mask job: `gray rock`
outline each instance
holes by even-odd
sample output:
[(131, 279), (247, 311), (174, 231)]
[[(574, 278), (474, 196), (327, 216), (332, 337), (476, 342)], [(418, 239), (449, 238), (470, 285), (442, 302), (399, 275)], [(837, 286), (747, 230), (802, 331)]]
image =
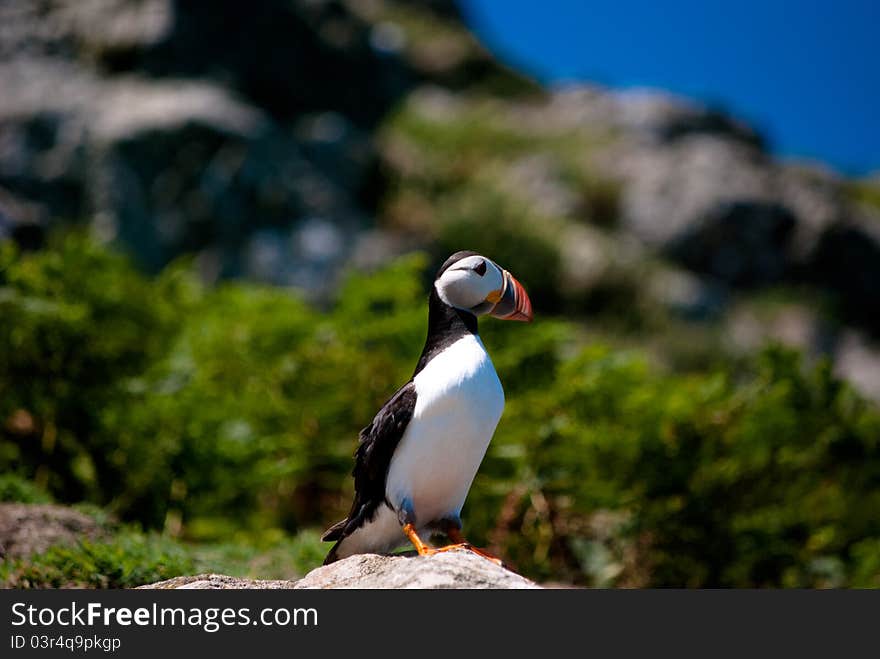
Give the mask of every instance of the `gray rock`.
[(654, 249), (671, 252), (681, 263), (735, 285), (764, 285), (795, 276), (810, 263), (823, 235), (846, 219), (850, 212), (839, 178), (827, 170), (814, 166), (781, 164), (773, 161), (753, 143), (725, 135), (692, 133), (667, 143), (642, 141), (629, 134), (619, 140), (599, 159), (603, 167), (621, 181), (621, 227)]
[(538, 585), (486, 559), (464, 550), (454, 550), (428, 557), (384, 556), (371, 554), (357, 555), (315, 569), (298, 581), (269, 581), (245, 579), (213, 574), (180, 577), (141, 587), (157, 589), (225, 589), (248, 588), (341, 589), (536, 589)]
[(615, 93), (614, 97), (617, 108), (613, 119), (620, 128), (639, 135), (648, 140), (660, 143), (672, 142), (687, 135), (702, 134), (719, 136), (758, 148), (762, 148), (763, 140), (752, 127), (723, 112), (677, 96), (649, 89), (636, 89)]
[(751, 286), (781, 281), (790, 266), (789, 251), (791, 235), (796, 223), (794, 216), (783, 205), (749, 200), (717, 204), (668, 244), (665, 251), (675, 259), (693, 270), (709, 275), (723, 282), (738, 286)]
[(875, 402), (880, 403), (880, 346), (876, 342), (872, 342), (862, 333), (851, 330), (846, 330), (842, 334), (836, 347), (834, 371), (837, 376), (845, 379), (854, 385), (857, 390)]
[[(650, 247), (663, 251), (671, 248), (684, 264), (732, 284), (769, 284), (806, 266), (825, 232), (850, 214), (841, 177), (818, 164), (777, 162), (765, 152), (762, 138), (749, 126), (715, 109), (656, 90), (615, 91), (592, 85), (579, 85), (558, 89), (544, 104), (521, 107), (511, 112), (512, 121), (534, 135), (557, 134), (561, 131), (588, 131), (609, 137), (603, 147), (601, 138), (587, 158), (594, 170), (620, 183), (620, 228)], [(730, 252), (735, 252), (740, 263), (731, 263)]]
[(845, 183), (838, 175), (823, 166), (812, 164), (781, 163), (775, 169), (775, 188), (780, 204), (790, 209), (797, 221), (792, 237), (791, 254), (796, 263), (801, 264), (808, 262), (823, 233), (849, 215), (851, 210), (843, 193)]
[(875, 218), (857, 215), (831, 227), (823, 233), (809, 265), (808, 276), (810, 281), (834, 292), (839, 300), (842, 312), (848, 320), (869, 329), (876, 334), (880, 335), (880, 256), (880, 227)]
[(654, 268), (646, 283), (646, 291), (651, 297), (677, 316), (691, 320), (712, 320), (720, 317), (728, 302), (728, 291), (727, 287), (696, 275), (686, 270), (669, 266), (660, 266)]
[(35, 249), (42, 246), (45, 238), (44, 232), (47, 221), (45, 209), (39, 205), (22, 201), (0, 186), (0, 240), (10, 238), (25, 249)]
[(156, 80), (130, 75), (103, 77), (68, 62), (48, 58), (18, 59), (0, 65), (0, 84), (10, 93), (0, 95), (0, 182), (19, 203), (5, 203), (2, 225), (22, 224), (20, 209), (28, 209), (28, 217), (81, 221), (89, 217), (99, 236), (126, 244), (148, 269), (157, 270), (183, 252), (211, 251), (214, 255), (213, 276), (247, 276), (272, 283), (299, 286), (315, 296), (324, 296), (333, 288), (342, 262), (348, 258), (367, 222), (357, 197), (371, 166), (372, 152), (367, 138), (340, 115), (323, 115), (304, 122), (297, 130), (284, 128), (258, 109), (211, 83), (182, 80)]
[(826, 327), (818, 311), (807, 304), (791, 302), (773, 304), (768, 302), (758, 303), (746, 301), (734, 305), (728, 314), (724, 336), (725, 343), (730, 351), (735, 354), (745, 354), (753, 352), (771, 342), (779, 343), (797, 349), (814, 358), (827, 355), (833, 341), (830, 328)]
[(44, 551), (53, 545), (73, 545), (84, 539), (95, 539), (104, 535), (104, 530), (93, 518), (69, 507), (47, 504), (0, 503), (0, 558), (8, 559), (27, 556)]
[(343, 588), (422, 589), (475, 588), (517, 589), (538, 588), (536, 584), (486, 559), (466, 550), (454, 550), (428, 557), (382, 556), (369, 554), (354, 556), (314, 570), (296, 583), (296, 589)]
[(140, 586), (141, 589), (253, 589), (289, 589), (295, 587), (296, 581), (280, 580), (258, 580), (234, 577), (217, 574), (209, 573), (196, 575), (175, 577), (161, 582)]
[(531, 129), (560, 130), (600, 129), (637, 139), (641, 143), (657, 145), (672, 143), (682, 137), (696, 135), (709, 135), (761, 149), (763, 140), (753, 128), (722, 111), (704, 106), (692, 100), (654, 89), (636, 89), (617, 91), (593, 84), (578, 83), (557, 88), (538, 114), (534, 108), (527, 109), (524, 117)]
[[(228, 0), (204, 5), (177, 0), (14, 0), (0, 4), (0, 185), (10, 193), (0, 214), (0, 232), (29, 245), (32, 227), (41, 238), (45, 223), (91, 223), (103, 239), (118, 241), (149, 270), (156, 270), (183, 253), (195, 254), (201, 269), (209, 278), (245, 276), (277, 284), (300, 286), (315, 298), (326, 299), (355, 248), (381, 193), (377, 161), (368, 132), (416, 81), (404, 54), (378, 49), (371, 41), (374, 24), (348, 3), (265, 0), (252, 6)], [(422, 6), (451, 21), (459, 20), (450, 3), (430, 1)]]
[(172, 0), (139, 0), (135, 3), (128, 0), (44, 0), (40, 2), (25, 0), (7, 0), (0, 4), (0, 60), (22, 55), (50, 55), (68, 58), (109, 61), (114, 54), (119, 55), (148, 47), (168, 36), (173, 25), (173, 11)]
[(745, 200), (770, 203), (774, 200), (767, 181), (766, 163), (762, 154), (751, 146), (714, 136), (694, 135), (684, 137), (667, 146), (645, 145), (622, 140), (613, 149), (606, 163), (624, 183), (621, 201), (621, 225), (649, 245), (662, 248), (678, 238), (720, 206)]
[(20, 56), (49, 56), (79, 62), (113, 74), (137, 71), (168, 78), (210, 78), (231, 88), (274, 115), (289, 118), (301, 113), (332, 109), (356, 118), (361, 125), (374, 124), (406, 90), (411, 77), (402, 59), (374, 51), (369, 40), (371, 26), (340, 2), (318, 2), (266, 0), (251, 4), (228, 0), (203, 3), (173, 0), (49, 0), (37, 3), (24, 0), (0, 2), (0, 61)]
[(561, 163), (547, 154), (534, 154), (512, 161), (500, 177), (500, 189), (513, 198), (530, 205), (539, 215), (547, 217), (570, 217), (576, 214), (580, 202), (576, 190), (564, 180)]

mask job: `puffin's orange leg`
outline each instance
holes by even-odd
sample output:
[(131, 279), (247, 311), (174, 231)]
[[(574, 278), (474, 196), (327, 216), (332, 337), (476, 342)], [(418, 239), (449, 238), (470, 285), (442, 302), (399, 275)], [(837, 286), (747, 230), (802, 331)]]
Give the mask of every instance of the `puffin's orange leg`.
[(470, 545), (464, 542), (450, 545), (440, 548), (429, 547), (418, 535), (413, 525), (408, 523), (403, 526), (403, 531), (414, 546), (420, 556), (432, 555), (458, 548), (470, 548)]
[(436, 552), (424, 543), (418, 535), (414, 526), (410, 523), (408, 523), (403, 526), (403, 531), (415, 548), (419, 556), (430, 555)]
[(427, 556), (457, 549), (464, 549), (483, 557), (503, 567), (502, 560), (483, 550), (473, 546), (465, 540), (458, 529), (451, 529), (446, 533), (453, 544), (438, 548), (429, 547), (419, 536), (411, 523), (408, 523), (403, 526), (403, 531), (415, 548), (419, 556)]

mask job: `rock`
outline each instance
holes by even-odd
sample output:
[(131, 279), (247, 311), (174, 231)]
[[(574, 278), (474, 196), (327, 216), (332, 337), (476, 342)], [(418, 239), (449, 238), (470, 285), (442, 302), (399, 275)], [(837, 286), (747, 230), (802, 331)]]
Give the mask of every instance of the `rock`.
[(836, 349), (834, 372), (839, 377), (843, 378), (852, 383), (858, 391), (875, 402), (880, 403), (880, 345), (873, 343), (862, 333), (851, 330), (846, 330), (841, 334)]
[(539, 215), (547, 217), (570, 217), (575, 215), (579, 209), (580, 200), (575, 189), (565, 181), (561, 163), (548, 154), (532, 154), (516, 160), (508, 164), (500, 178), (499, 188), (513, 198), (530, 205)]
[[(361, 11), (363, 3), (262, 1), (249, 5), (226, 0), (208, 5), (174, 0), (49, 0), (39, 3), (0, 3), (0, 184), (6, 190), (0, 214), (0, 235), (10, 235), (24, 245), (40, 244), (46, 217), (53, 224), (91, 224), (101, 238), (121, 243), (148, 270), (155, 271), (183, 253), (194, 254), (206, 278), (245, 276), (277, 284), (299, 286), (314, 298), (327, 299), (357, 245), (381, 194), (381, 176), (368, 132), (424, 73), (414, 73), (406, 55), (378, 47), (373, 38), (376, 25)], [(475, 44), (451, 2), (430, 0), (412, 8), (450, 23)], [(391, 6), (379, 0), (377, 22)]]
[(245, 588), (342, 589), (535, 589), (538, 585), (486, 559), (465, 550), (454, 550), (428, 557), (384, 556), (371, 554), (357, 555), (314, 569), (299, 581), (269, 581), (245, 579), (213, 574), (180, 577), (141, 587), (156, 589), (226, 589)]
[(87, 216), (87, 174), (86, 143), (83, 137), (84, 127), (91, 115), (87, 113), (88, 99), (97, 97), (97, 86), (94, 78), (65, 63), (18, 59), (0, 62), (0, 86), (5, 90), (0, 96), (0, 184), (17, 197), (40, 207), (40, 212), (55, 221), (80, 221)]
[[(331, 274), (346, 257), (352, 244), (345, 237), (355, 235), (367, 225), (355, 199), (363, 166), (359, 138), (353, 130), (332, 136), (347, 155), (338, 157), (353, 171), (346, 173), (342, 165), (325, 169), (308, 156), (305, 143), (261, 113), (245, 108), (213, 87), (189, 84), (171, 87), (162, 100), (166, 110), (160, 114), (142, 113), (97, 139), (96, 168), (100, 175), (93, 186), (95, 211), (104, 234), (136, 246), (141, 263), (156, 271), (180, 253), (213, 249), (221, 255), (219, 277), (245, 276), (277, 284), (297, 285), (314, 294), (324, 294), (335, 279)], [(165, 92), (155, 81), (133, 93), (132, 102), (142, 104)], [(317, 241), (308, 227), (325, 226), (340, 239)], [(204, 114), (205, 104), (213, 101), (213, 116)]]
[(776, 163), (753, 142), (716, 134), (686, 133), (672, 142), (641, 140), (631, 133), (618, 140), (598, 158), (602, 167), (620, 181), (620, 226), (654, 249), (670, 254), (683, 264), (737, 286), (768, 285), (784, 279), (797, 279), (811, 261), (823, 235), (852, 215), (839, 178), (822, 167)]
[(848, 221), (832, 226), (823, 234), (814, 254), (807, 275), (810, 281), (833, 291), (841, 302), (841, 309), (847, 320), (866, 328), (876, 335), (880, 336), (880, 247), (880, 226), (873, 217), (853, 217)]
[[(682, 263), (734, 285), (770, 284), (806, 268), (823, 234), (851, 214), (841, 177), (817, 164), (777, 162), (765, 152), (763, 140), (752, 128), (719, 111), (657, 90), (614, 91), (594, 85), (575, 85), (556, 90), (545, 103), (522, 107), (511, 113), (520, 127), (537, 136), (588, 130), (609, 137), (586, 156), (595, 170), (619, 183), (619, 227), (651, 248), (674, 255)], [(694, 236), (712, 234), (717, 240), (694, 240)], [(740, 263), (731, 263), (730, 253), (735, 251)]]
[(753, 128), (719, 110), (707, 107), (688, 99), (658, 90), (640, 89), (617, 91), (595, 84), (578, 83), (564, 85), (555, 89), (538, 113), (535, 108), (527, 108), (522, 118), (532, 130), (560, 130), (567, 131), (594, 128), (610, 129), (617, 134), (633, 138), (642, 143), (661, 145), (674, 142), (682, 137), (696, 135), (709, 135), (761, 149), (764, 142)]
[(649, 245), (663, 249), (720, 206), (745, 200), (770, 203), (773, 199), (768, 189), (763, 155), (752, 146), (714, 136), (692, 135), (683, 137), (668, 145), (660, 146), (623, 141), (613, 147), (607, 163), (623, 182), (621, 202), (621, 225)]
[[(333, 289), (342, 262), (347, 259), (367, 221), (359, 202), (373, 163), (368, 139), (343, 116), (328, 115), (306, 118), (290, 130), (218, 86), (206, 82), (155, 80), (134, 76), (102, 77), (68, 63), (48, 59), (18, 60), (0, 65), (0, 79), (9, 93), (0, 97), (0, 182), (19, 203), (3, 203), (3, 225), (36, 224), (15, 219), (26, 208), (29, 216), (79, 221), (89, 217), (99, 236), (129, 245), (141, 264), (154, 272), (182, 253), (212, 251), (216, 260), (213, 276), (246, 276), (277, 284), (296, 285), (319, 297)], [(314, 226), (329, 226), (338, 240), (315, 241)], [(264, 261), (254, 260), (267, 254), (274, 257)]]
[(7, 559), (30, 556), (30, 554), (42, 552), (54, 545), (72, 545), (83, 539), (94, 539), (102, 536), (104, 532), (100, 525), (91, 517), (69, 507), (47, 504), (0, 503), (0, 558)]
[(667, 245), (666, 252), (676, 260), (693, 270), (735, 286), (752, 286), (777, 282), (785, 276), (790, 265), (789, 253), (790, 237), (797, 221), (789, 210), (777, 204), (755, 201), (737, 201), (715, 205)]
[(0, 187), (0, 239), (11, 238), (21, 247), (25, 249), (37, 249), (44, 244), (46, 227), (48, 222), (44, 208), (36, 204), (25, 202), (17, 198), (4, 189)]
[(115, 74), (138, 71), (159, 78), (210, 78), (229, 87), (275, 116), (288, 119), (305, 112), (332, 110), (348, 115), (360, 126), (372, 126), (406, 90), (412, 78), (403, 59), (375, 51), (369, 40), (371, 25), (339, 1), (313, 2), (289, 2), (285, 0), (264, 0), (245, 4), (232, 0), (218, 0), (207, 4), (180, 0), (49, 0), (40, 3), (4, 2), (0, 8), (0, 53), (4, 61), (16, 56), (50, 56), (78, 62)]
[(727, 287), (700, 277), (684, 269), (668, 266), (666, 267), (655, 267), (647, 281), (645, 289), (648, 295), (676, 315), (685, 319), (706, 321), (717, 319), (722, 313), (728, 301), (728, 291)]
[(741, 302), (733, 306), (727, 317), (724, 340), (729, 350), (734, 354), (747, 354), (758, 350), (770, 342), (778, 343), (797, 349), (814, 358), (827, 355), (834, 342), (832, 328), (827, 327), (819, 312), (809, 305), (795, 302), (776, 302), (765, 301), (761, 303)]
[(182, 576), (151, 584), (140, 586), (141, 589), (278, 589), (287, 589), (294, 588), (297, 582), (284, 580), (258, 580), (234, 577), (217, 574), (200, 574), (189, 576)]
[(431, 556), (421, 557), (362, 555), (354, 556), (314, 570), (296, 583), (296, 588), (390, 588), (394, 589), (487, 588), (521, 589), (539, 587), (532, 582), (484, 558), (465, 550), (455, 550)]
[[(0, 202), (0, 235), (11, 236), (24, 246), (36, 246), (53, 224), (91, 224), (102, 239), (119, 243), (148, 270), (156, 271), (181, 254), (194, 254), (204, 278), (247, 277), (275, 284), (297, 286), (314, 299), (328, 300), (345, 266), (362, 247), (361, 234), (375, 230), (370, 219), (382, 194), (383, 179), (369, 133), (415, 83), (432, 78), (480, 80), (506, 72), (466, 29), (453, 0), (425, 0), (403, 4), (384, 0), (365, 3), (264, 0), (246, 5), (231, 0), (202, 4), (175, 0), (48, 0), (40, 3), (0, 3), (0, 184), (7, 193)], [(419, 69), (416, 62), (423, 50), (450, 50), (463, 51), (440, 56), (437, 71)], [(412, 48), (393, 46), (395, 29)], [(424, 32), (426, 20), (439, 28)]]
[(689, 135), (699, 134), (721, 136), (759, 149), (763, 147), (763, 139), (752, 127), (721, 111), (674, 95), (647, 89), (624, 90), (614, 95), (617, 107), (613, 120), (621, 129), (640, 134), (645, 139), (660, 143), (668, 143)]
[(797, 220), (792, 237), (791, 254), (794, 262), (800, 265), (808, 263), (823, 233), (846, 218), (852, 212), (843, 193), (845, 185), (842, 179), (828, 168), (815, 164), (780, 163), (775, 170), (775, 186), (779, 203), (789, 209)]
[(170, 33), (174, 18), (172, 0), (69, 0), (46, 0), (42, 2), (13, 1), (0, 3), (0, 61), (23, 55), (48, 55), (109, 63), (113, 56), (121, 57), (160, 41)]

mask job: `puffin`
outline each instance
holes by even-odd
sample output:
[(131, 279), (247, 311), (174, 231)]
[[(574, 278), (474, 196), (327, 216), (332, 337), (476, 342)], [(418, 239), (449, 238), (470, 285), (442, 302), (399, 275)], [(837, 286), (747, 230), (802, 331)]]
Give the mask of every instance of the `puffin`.
[[(478, 317), (488, 315), (505, 320), (531, 322), (533, 315), (531, 302), (523, 286), (511, 274), (489, 258), (472, 251), (459, 251), (448, 258), (436, 273), (428, 298), (428, 326), (426, 342), (411, 378), (390, 397), (367, 426), (360, 431), (353, 472), (355, 495), (348, 516), (324, 532), (322, 540), (335, 542), (324, 561), (325, 565), (355, 554), (391, 552), (411, 542), (420, 557), (462, 547), (500, 564), (501, 560), (467, 542), (462, 534), (461, 509), (503, 412), (505, 392), (478, 332)], [(426, 542), (435, 534), (445, 535), (451, 543), (435, 549)]]

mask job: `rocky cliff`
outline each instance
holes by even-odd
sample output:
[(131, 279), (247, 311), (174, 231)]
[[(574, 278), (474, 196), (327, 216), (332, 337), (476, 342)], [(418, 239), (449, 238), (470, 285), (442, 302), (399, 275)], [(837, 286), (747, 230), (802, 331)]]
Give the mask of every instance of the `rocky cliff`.
[(0, 7), (0, 231), (28, 244), (38, 243), (43, 228), (56, 223), (87, 222), (104, 238), (121, 242), (148, 268), (156, 270), (181, 253), (197, 253), (205, 277), (250, 276), (326, 294), (336, 266), (348, 258), (369, 226), (381, 188), (371, 133), (402, 95), (428, 78), (461, 87), (492, 76), (516, 78), (491, 60), (464, 30), (439, 30), (435, 38), (409, 43), (405, 32), (389, 16), (396, 15), (419, 30), (433, 29), (431, 23), (459, 25), (452, 3), (283, 2), (274, 0), (245, 4), (232, 1), (206, 4), (169, 0), (52, 0), (41, 4), (15, 0)]
[(37, 247), (51, 226), (82, 223), (133, 253), (144, 267), (155, 271), (182, 254), (193, 254), (205, 280), (241, 276), (303, 288), (319, 301), (327, 300), (345, 266), (371, 264), (416, 247), (442, 252), (463, 247), (483, 249), (505, 262), (527, 262), (522, 273), (541, 310), (591, 317), (611, 316), (665, 339), (658, 353), (674, 361), (678, 343), (702, 346), (704, 355), (745, 353), (769, 339), (833, 359), (837, 371), (880, 399), (880, 183), (875, 179), (851, 180), (818, 164), (782, 162), (771, 155), (758, 131), (719, 110), (653, 91), (615, 91), (588, 84), (548, 90), (499, 63), (470, 35), (453, 0), (345, 0), (188, 3), (181, 0), (18, 0), (0, 5), (0, 233)]

